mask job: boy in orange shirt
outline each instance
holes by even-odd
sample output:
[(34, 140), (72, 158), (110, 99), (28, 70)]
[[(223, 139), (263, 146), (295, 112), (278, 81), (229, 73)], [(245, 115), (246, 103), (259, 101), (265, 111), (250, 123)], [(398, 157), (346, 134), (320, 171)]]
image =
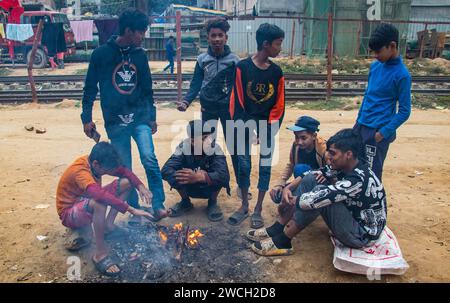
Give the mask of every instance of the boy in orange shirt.
[[(145, 211), (136, 209), (128, 205), (125, 200), (133, 187), (137, 189), (143, 201), (149, 204), (152, 198), (152, 194), (135, 175), (121, 164), (120, 158), (114, 147), (106, 142), (100, 142), (94, 146), (90, 154), (79, 158), (66, 169), (59, 182), (56, 197), (56, 203), (57, 211), (63, 225), (71, 229), (81, 228), (93, 224), (96, 246), (93, 261), (97, 269), (104, 275), (117, 276), (121, 271), (117, 263), (108, 254), (105, 242), (105, 235), (113, 233), (119, 229), (113, 224), (118, 212), (124, 213), (128, 212), (137, 216), (142, 216), (151, 220), (154, 218)], [(119, 179), (104, 187), (101, 186), (101, 179), (103, 175), (117, 176)], [(107, 214), (108, 205), (110, 209)]]

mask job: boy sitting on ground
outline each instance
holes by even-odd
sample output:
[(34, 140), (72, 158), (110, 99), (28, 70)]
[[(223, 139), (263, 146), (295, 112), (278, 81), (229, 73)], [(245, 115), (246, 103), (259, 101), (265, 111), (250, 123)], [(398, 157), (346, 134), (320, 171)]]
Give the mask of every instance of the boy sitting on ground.
[(176, 189), (182, 200), (170, 209), (170, 217), (177, 217), (193, 208), (190, 198), (195, 198), (208, 199), (207, 215), (210, 221), (219, 221), (223, 219), (223, 214), (217, 203), (217, 198), (222, 187), (226, 188), (229, 195), (229, 182), (230, 178), (226, 159), (220, 147), (216, 144), (212, 137), (215, 130), (208, 122), (200, 120), (189, 121), (187, 131), (189, 138), (180, 143), (175, 152), (168, 160), (162, 168), (162, 177), (169, 183), (171, 187)]
[[(280, 179), (275, 187), (270, 192), (271, 199), (276, 203), (280, 203), (281, 194), (287, 182), (292, 175), (297, 164), (302, 164), (307, 165), (308, 169), (307, 170), (320, 168), (325, 166), (326, 141), (316, 133), (319, 131), (320, 122), (313, 118), (308, 116), (302, 116), (297, 119), (296, 124), (287, 128), (295, 133), (295, 141), (293, 142), (288, 163), (283, 171)], [(296, 168), (300, 170), (300, 166)]]
[[(94, 146), (90, 154), (79, 158), (66, 169), (59, 182), (56, 197), (57, 211), (63, 225), (71, 229), (79, 229), (93, 224), (96, 246), (93, 261), (97, 269), (104, 275), (115, 276), (119, 274), (121, 269), (108, 253), (105, 241), (105, 236), (122, 235), (126, 232), (113, 224), (118, 212), (124, 213), (128, 212), (133, 215), (153, 219), (150, 213), (130, 207), (125, 201), (133, 187), (137, 189), (143, 201), (149, 204), (152, 198), (152, 194), (132, 172), (121, 165), (120, 157), (114, 147), (106, 142), (100, 142)], [(101, 186), (101, 179), (103, 175), (117, 176), (119, 179), (104, 187)], [(110, 209), (107, 214), (108, 205)]]
[(249, 240), (255, 241), (276, 235), (292, 218), (295, 212), (295, 205), (290, 202), (294, 197), (302, 194), (302, 188), (301, 183), (306, 176), (311, 175), (315, 176), (315, 178), (318, 184), (328, 185), (336, 183), (336, 171), (331, 169), (332, 168), (328, 165), (315, 170), (312, 170), (310, 166), (306, 164), (297, 164), (294, 168), (294, 180), (285, 186), (282, 191), (277, 193), (274, 202), (278, 204), (278, 218), (276, 222), (268, 228), (252, 229), (248, 231), (246, 235)]
[(366, 163), (358, 160), (360, 143), (358, 136), (353, 133), (352, 129), (344, 129), (332, 136), (327, 143), (327, 156), (330, 162), (331, 168), (338, 171), (337, 182), (331, 185), (318, 185), (315, 176), (311, 174), (305, 177), (301, 183), (301, 195), (290, 200), (291, 204), (296, 204), (296, 210), (293, 218), (284, 227), (280, 224), (271, 237), (261, 238), (250, 247), (255, 253), (266, 256), (293, 254), (293, 250), (291, 242), (294, 237), (321, 215), (333, 235), (343, 244), (352, 248), (360, 248), (370, 245), (371, 241), (377, 240), (386, 225), (387, 211), (386, 197), (383, 185)]

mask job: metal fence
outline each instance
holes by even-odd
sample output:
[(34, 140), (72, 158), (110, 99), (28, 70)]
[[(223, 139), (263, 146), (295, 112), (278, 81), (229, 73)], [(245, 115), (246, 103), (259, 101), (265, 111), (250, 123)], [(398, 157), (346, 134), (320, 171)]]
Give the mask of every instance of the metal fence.
[[(301, 55), (326, 57), (329, 46), (332, 46), (332, 55), (342, 57), (366, 57), (371, 54), (368, 46), (370, 35), (374, 28), (382, 22), (387, 22), (396, 26), (400, 34), (399, 48), (402, 55), (406, 53), (408, 43), (419, 39), (417, 33), (426, 29), (430, 30), (435, 29), (439, 32), (445, 32), (450, 31), (450, 17), (445, 20), (394, 20), (372, 21), (365, 19), (339, 19), (332, 16), (330, 22), (327, 17), (295, 17), (253, 17), (247, 18), (229, 17), (230, 29), (228, 43), (233, 52), (243, 57), (256, 52), (256, 45), (255, 32), (262, 23), (270, 23), (275, 24), (285, 31), (285, 37), (282, 47), (281, 56), (297, 56)], [(210, 17), (194, 17), (180, 16), (182, 57), (186, 59), (193, 59), (200, 53), (207, 50), (206, 32), (203, 25)], [(169, 23), (161, 24), (152, 24), (147, 43), (145, 46), (150, 52), (159, 54), (150, 57), (151, 60), (165, 60), (164, 46), (169, 36), (176, 36), (176, 23), (174, 17), (168, 18)], [(420, 43), (416, 43), (416, 47), (420, 47)]]

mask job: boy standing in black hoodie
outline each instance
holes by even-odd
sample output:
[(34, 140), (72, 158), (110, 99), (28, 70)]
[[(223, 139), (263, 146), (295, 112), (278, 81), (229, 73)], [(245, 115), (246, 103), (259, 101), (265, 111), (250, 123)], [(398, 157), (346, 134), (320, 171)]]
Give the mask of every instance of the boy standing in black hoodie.
[[(199, 55), (195, 68), (194, 74), (189, 91), (181, 102), (178, 103), (178, 110), (185, 111), (200, 92), (200, 100), (202, 116), (202, 121), (208, 121), (217, 131), (217, 123), (219, 119), (221, 123), (225, 139), (227, 139), (227, 132), (226, 121), (231, 120), (229, 109), (230, 95), (234, 82), (236, 64), (240, 61), (238, 56), (231, 52), (230, 47), (226, 45), (228, 38), (227, 33), (231, 27), (225, 18), (215, 18), (209, 20), (206, 24), (206, 28), (209, 46), (207, 52)], [(233, 167), (236, 175), (238, 167), (237, 156), (233, 142), (226, 141), (226, 143), (231, 156)]]
[[(153, 100), (152, 80), (147, 58), (145, 53), (141, 46), (149, 23), (146, 15), (134, 9), (129, 9), (122, 13), (119, 19), (119, 25), (120, 35), (111, 37), (109, 41), (95, 50), (92, 54), (85, 83), (81, 117), (85, 134), (92, 139), (95, 135), (96, 126), (92, 119), (92, 109), (99, 87), (101, 105), (106, 131), (111, 142), (116, 148), (125, 166), (130, 169), (132, 168), (131, 146), (131, 136), (135, 141), (139, 150), (141, 161), (145, 169), (148, 181), (148, 186), (153, 195), (152, 204), (155, 218), (159, 219), (167, 215), (163, 203), (165, 199), (160, 168), (155, 155), (152, 135), (157, 132), (156, 111)], [(129, 194), (128, 203), (135, 208), (139, 208), (137, 193), (133, 191)]]

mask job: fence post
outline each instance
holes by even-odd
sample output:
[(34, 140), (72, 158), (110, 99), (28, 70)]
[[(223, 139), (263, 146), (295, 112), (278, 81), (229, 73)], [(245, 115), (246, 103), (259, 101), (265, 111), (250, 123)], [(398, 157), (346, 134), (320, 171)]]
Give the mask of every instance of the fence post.
[(176, 33), (177, 57), (177, 91), (178, 89), (177, 101), (180, 102), (182, 101), (182, 73), (181, 52), (181, 44), (182, 46), (181, 39), (181, 13), (178, 9), (176, 12)]
[[(43, 25), (43, 19), (41, 19), (38, 24), (37, 30), (36, 31), (32, 49), (27, 69), (28, 69), (28, 76), (30, 84), (30, 86), (32, 94), (32, 102), (35, 104), (39, 103), (38, 102), (37, 94), (34, 80), (33, 75), (33, 67), (38, 44), (41, 40), (41, 36)], [(45, 60), (45, 57), (41, 59)]]
[(292, 28), (292, 39), (290, 53), (290, 59), (294, 58), (293, 57), (294, 48), (295, 40), (295, 18), (292, 23), (293, 23)]
[(356, 48), (355, 53), (355, 57), (357, 57), (358, 58), (360, 54), (360, 43), (362, 42), (360, 42), (362, 27), (362, 20), (361, 20), (358, 25), (357, 38)]
[(422, 37), (420, 47), (420, 52), (419, 57), (422, 58), (423, 58), (423, 52), (425, 37), (426, 34), (428, 38), (428, 23), (425, 23), (425, 27)]
[(302, 24), (302, 36), (301, 47), (300, 56), (302, 56), (304, 51), (305, 45), (305, 41), (306, 33), (305, 24), (304, 20), (301, 24), (301, 20), (299, 17), (298, 21), (299, 19), (299, 25)]
[(328, 15), (328, 25), (327, 54), (327, 100), (329, 100), (331, 96), (332, 92), (332, 67), (333, 47), (333, 42), (332, 38), (333, 38), (332, 34), (333, 30), (333, 19), (331, 11)]

